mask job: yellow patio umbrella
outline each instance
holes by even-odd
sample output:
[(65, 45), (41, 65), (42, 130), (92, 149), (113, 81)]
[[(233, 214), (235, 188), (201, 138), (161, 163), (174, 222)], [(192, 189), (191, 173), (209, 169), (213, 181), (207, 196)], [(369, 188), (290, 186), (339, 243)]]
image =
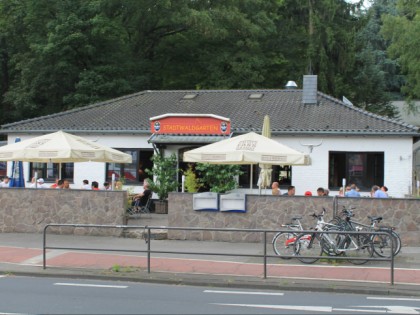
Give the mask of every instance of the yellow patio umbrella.
[[(261, 195), (261, 190), (263, 187), (265, 188), (270, 186), (271, 182), (272, 166), (268, 164), (263, 164), (261, 163), (259, 164), (260, 168), (260, 172), (258, 181), (259, 191)], [(262, 135), (268, 138), (271, 138), (271, 134), (270, 117), (267, 115), (265, 115), (263, 123), (262, 131)]]

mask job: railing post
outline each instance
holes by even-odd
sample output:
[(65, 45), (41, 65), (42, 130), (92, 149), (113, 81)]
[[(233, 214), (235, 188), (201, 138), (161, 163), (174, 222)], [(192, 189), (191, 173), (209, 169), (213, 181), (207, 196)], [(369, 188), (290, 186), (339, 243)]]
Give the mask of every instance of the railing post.
[(43, 269), (46, 269), (46, 231), (49, 225), (47, 225), (44, 227), (43, 236)]
[(263, 248), (264, 256), (264, 279), (268, 278), (267, 277), (267, 247), (266, 243), (267, 239), (267, 233), (268, 232), (264, 231), (263, 243), (264, 249)]
[(394, 285), (394, 243), (393, 238), (391, 233), (389, 232), (390, 237), (391, 241), (391, 285)]
[(149, 275), (150, 273), (150, 269), (151, 251), (151, 230), (150, 228), (146, 226), (147, 230), (147, 237), (148, 241), (147, 245), (147, 268)]

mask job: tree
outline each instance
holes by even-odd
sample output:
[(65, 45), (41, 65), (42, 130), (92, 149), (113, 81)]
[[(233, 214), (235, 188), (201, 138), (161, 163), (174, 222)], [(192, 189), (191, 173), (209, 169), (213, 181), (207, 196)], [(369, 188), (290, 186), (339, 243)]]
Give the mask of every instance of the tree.
[(401, 89), (402, 93), (410, 100), (416, 98), (420, 98), (420, 38), (418, 35), (420, 31), (420, 7), (417, 0), (399, 0), (397, 3), (397, 15), (386, 14), (383, 18), (383, 22), (382, 33), (385, 38), (390, 41), (390, 45), (388, 49), (390, 56), (397, 60), (401, 67), (402, 72), (406, 75), (406, 79)]

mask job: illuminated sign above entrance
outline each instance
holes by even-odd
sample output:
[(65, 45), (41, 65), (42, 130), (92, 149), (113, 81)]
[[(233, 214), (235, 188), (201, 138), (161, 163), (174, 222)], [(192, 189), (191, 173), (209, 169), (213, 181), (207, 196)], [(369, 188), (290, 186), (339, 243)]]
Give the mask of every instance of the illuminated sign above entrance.
[(225, 135), (230, 134), (230, 119), (220, 116), (209, 114), (164, 114), (166, 115), (157, 116), (150, 118), (151, 132), (155, 134), (172, 134), (195, 135)]

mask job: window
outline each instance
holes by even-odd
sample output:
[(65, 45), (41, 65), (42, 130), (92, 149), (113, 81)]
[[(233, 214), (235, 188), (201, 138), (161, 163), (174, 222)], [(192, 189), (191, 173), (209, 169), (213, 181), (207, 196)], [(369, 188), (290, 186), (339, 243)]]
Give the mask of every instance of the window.
[(0, 178), (1, 178), (7, 175), (7, 162), (0, 162)]
[(384, 152), (329, 152), (329, 189), (339, 189), (342, 184), (342, 179), (345, 178), (348, 185), (353, 183), (357, 185), (359, 189), (366, 191), (370, 191), (371, 187), (374, 185), (382, 186), (384, 181)]
[(132, 164), (124, 163), (125, 164), (117, 163), (107, 163), (106, 168), (106, 180), (110, 182), (112, 179), (112, 174), (115, 174), (115, 180), (123, 180), (125, 184), (131, 185), (134, 184), (138, 184), (144, 181), (144, 179), (151, 177), (146, 174), (146, 169), (150, 169), (153, 167), (153, 163), (151, 159), (153, 155), (153, 149), (146, 150), (134, 149), (119, 149), (119, 150), (132, 156)]
[(30, 174), (29, 182), (34, 175), (35, 177), (35, 172), (37, 172), (37, 177), (42, 178), (46, 181), (54, 182), (56, 178), (60, 178), (60, 173), (59, 168), (61, 164), (61, 178), (70, 180), (68, 181), (73, 181), (74, 175), (74, 163), (43, 163), (35, 162), (30, 164)]
[[(272, 178), (271, 183), (275, 181), (279, 182), (281, 189), (287, 188), (291, 184), (292, 170), (292, 166), (284, 166), (272, 165)], [(239, 176), (239, 188), (250, 188), (250, 182), (251, 178), (250, 174), (251, 170), (251, 165), (242, 165), (240, 170), (244, 173)], [(253, 175), (252, 173), (253, 186), (254, 188), (258, 187), (257, 185), (260, 172), (260, 168), (259, 165), (253, 165)]]

